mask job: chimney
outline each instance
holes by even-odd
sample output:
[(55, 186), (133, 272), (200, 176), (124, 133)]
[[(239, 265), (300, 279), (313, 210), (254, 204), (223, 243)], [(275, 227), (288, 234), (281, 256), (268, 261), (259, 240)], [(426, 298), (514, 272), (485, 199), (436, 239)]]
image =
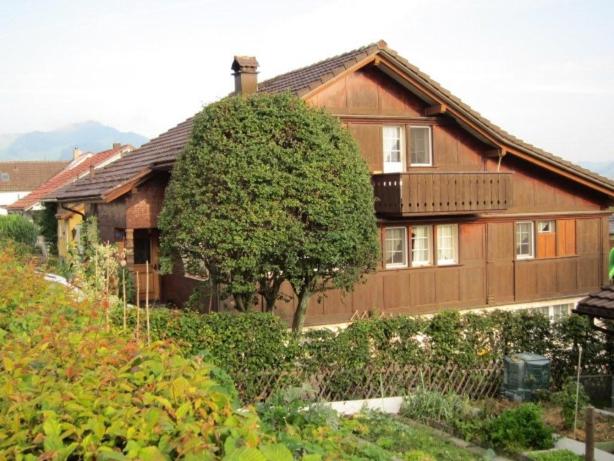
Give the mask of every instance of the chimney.
[(90, 180), (95, 178), (95, 168), (93, 164), (90, 164), (89, 169), (89, 176)]
[(112, 149), (114, 150), (119, 148), (123, 145), (120, 143), (113, 143), (112, 145)]
[(257, 73), (258, 63), (255, 57), (243, 56), (235, 56), (231, 68), (232, 68), (235, 81), (235, 95), (240, 95), (245, 96), (256, 93), (257, 89)]
[(76, 146), (73, 150), (73, 160), (76, 160), (80, 158), (83, 153), (82, 150), (77, 147)]

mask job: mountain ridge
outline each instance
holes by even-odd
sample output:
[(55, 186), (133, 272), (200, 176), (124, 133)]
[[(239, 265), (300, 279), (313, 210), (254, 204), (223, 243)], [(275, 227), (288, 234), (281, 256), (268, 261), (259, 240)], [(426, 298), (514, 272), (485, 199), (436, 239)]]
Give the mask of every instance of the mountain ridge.
[(54, 160), (71, 160), (74, 147), (78, 147), (83, 151), (97, 152), (110, 149), (113, 143), (130, 144), (137, 148), (149, 140), (146, 137), (134, 132), (124, 132), (96, 121), (90, 120), (73, 124), (50, 131), (34, 131), (17, 134), (10, 133), (6, 134), (0, 134), (0, 161)]

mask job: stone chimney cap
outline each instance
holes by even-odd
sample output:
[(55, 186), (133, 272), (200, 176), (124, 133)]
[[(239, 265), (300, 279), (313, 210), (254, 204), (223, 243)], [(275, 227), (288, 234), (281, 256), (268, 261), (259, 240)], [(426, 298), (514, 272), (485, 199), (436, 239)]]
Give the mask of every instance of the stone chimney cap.
[(234, 59), (231, 68), (235, 73), (256, 73), (259, 65), (255, 57), (247, 56), (234, 56)]

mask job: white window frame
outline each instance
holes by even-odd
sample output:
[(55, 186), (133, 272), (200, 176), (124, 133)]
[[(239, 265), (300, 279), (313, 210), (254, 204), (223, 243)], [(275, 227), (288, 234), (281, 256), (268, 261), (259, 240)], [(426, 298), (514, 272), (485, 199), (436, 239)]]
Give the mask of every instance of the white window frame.
[[(515, 246), (514, 250), (516, 255), (516, 260), (526, 260), (535, 258), (535, 225), (533, 221), (515, 221), (514, 236), (514, 240)], [(530, 254), (518, 254), (518, 245), (519, 241), (518, 232), (518, 226), (521, 224), (530, 224)]]
[(411, 139), (410, 139), (409, 154), (409, 160), (410, 166), (418, 167), (422, 166), (427, 167), (431, 167), (433, 164), (432, 131), (431, 126), (417, 125), (409, 126), (410, 136), (413, 139), (412, 133), (412, 129), (426, 129), (428, 132), (427, 138), (428, 140), (428, 152), (429, 162), (425, 163), (414, 163), (412, 159), (412, 143)]
[[(411, 267), (425, 267), (433, 265), (433, 225), (415, 225), (411, 227), (412, 233), (410, 242), (411, 246)], [(415, 228), (421, 228), (423, 227), (427, 229), (427, 238), (428, 260), (420, 260), (416, 261), (414, 257), (414, 240), (413, 236)]]
[[(399, 173), (405, 171), (405, 159), (406, 155), (405, 142), (405, 131), (402, 125), (382, 125), (382, 132), (383, 166), (384, 173)], [(386, 132), (388, 128), (394, 128), (398, 129), (399, 137), (399, 162), (387, 162), (386, 139), (387, 139)]]
[[(385, 268), (388, 269), (407, 268), (408, 254), (407, 247), (408, 243), (407, 234), (407, 226), (390, 226), (384, 228), (384, 258)], [(403, 263), (386, 263), (387, 255), (386, 253), (387, 249), (387, 232), (390, 230), (402, 230), (402, 238), (403, 244), (402, 248), (403, 258)]]
[[(459, 253), (458, 224), (448, 223), (450, 224), (439, 224), (435, 226), (435, 237), (436, 243), (435, 247), (437, 263), (438, 266), (454, 265), (458, 264), (459, 258)], [(440, 229), (444, 227), (450, 227), (452, 230), (451, 234), (452, 254), (452, 259), (440, 259), (439, 251), (442, 246), (440, 240)]]
[[(537, 221), (537, 233), (554, 233), (556, 230), (556, 224), (554, 220), (545, 220), (541, 221)], [(543, 224), (547, 224), (551, 227), (550, 228), (549, 230), (542, 230), (542, 225), (545, 225)]]

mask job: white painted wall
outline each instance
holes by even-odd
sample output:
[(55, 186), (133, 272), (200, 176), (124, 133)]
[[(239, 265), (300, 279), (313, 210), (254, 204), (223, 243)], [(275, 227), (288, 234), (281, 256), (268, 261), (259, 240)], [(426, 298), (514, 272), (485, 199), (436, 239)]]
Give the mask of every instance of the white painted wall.
[(16, 201), (28, 195), (31, 191), (12, 191), (8, 192), (0, 192), (0, 215), (6, 215), (7, 213), (6, 206), (11, 204)]

